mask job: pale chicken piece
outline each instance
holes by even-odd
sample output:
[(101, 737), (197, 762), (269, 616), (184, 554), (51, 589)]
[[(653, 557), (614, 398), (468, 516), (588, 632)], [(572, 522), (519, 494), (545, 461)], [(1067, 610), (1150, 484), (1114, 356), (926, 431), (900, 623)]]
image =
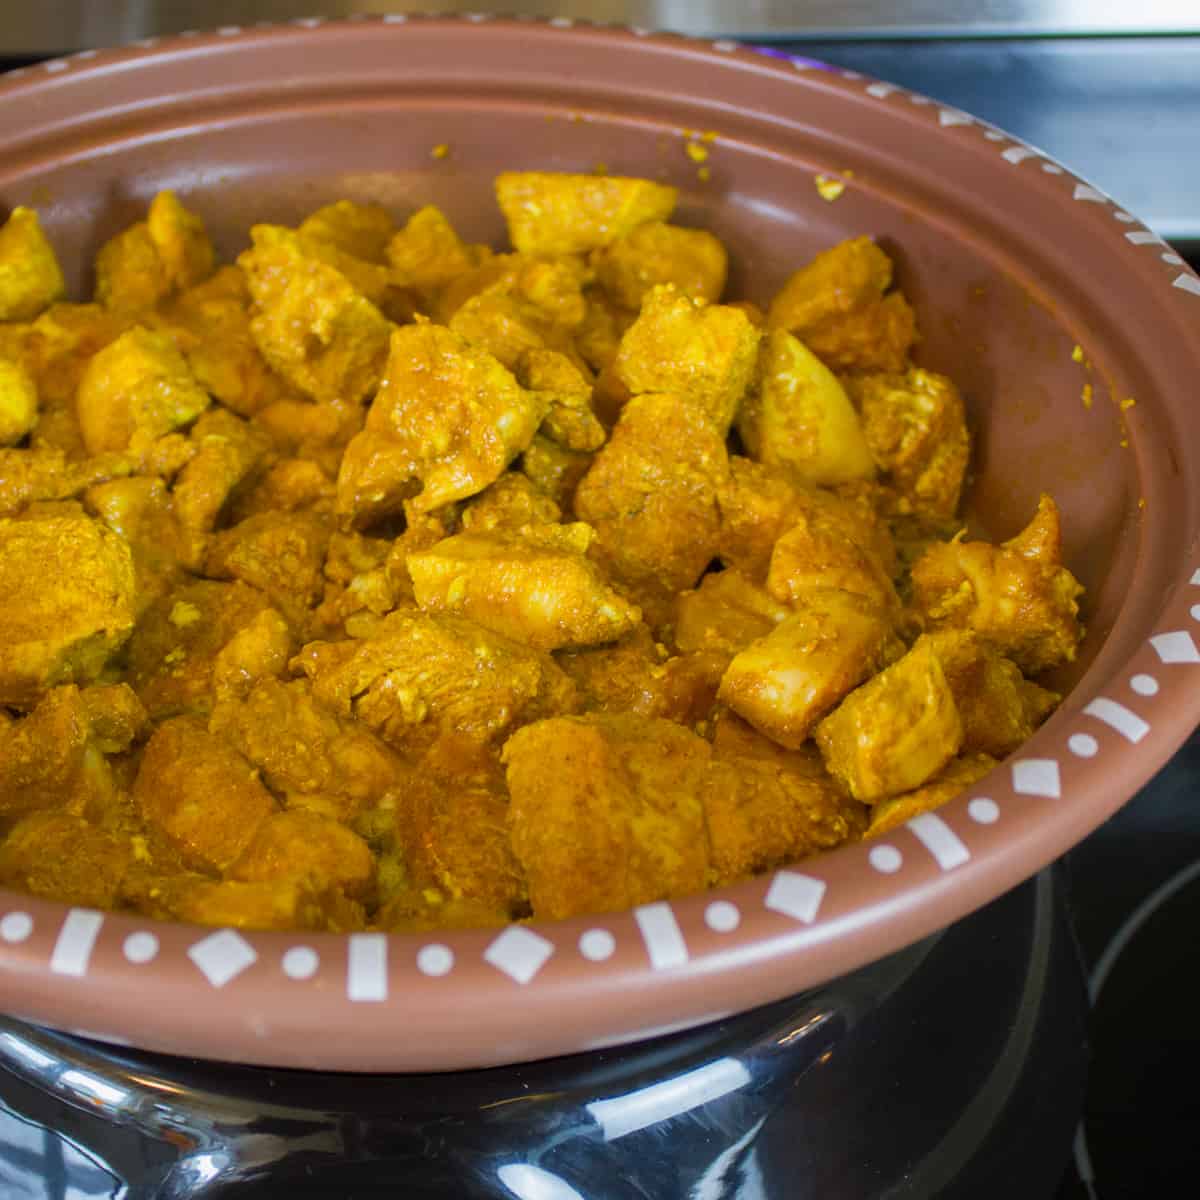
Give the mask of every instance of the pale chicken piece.
[(573, 510), (574, 495), (578, 485), (591, 466), (594, 454), (572, 451), (538, 434), (523, 453), (519, 464), (520, 472), (564, 513)]
[(742, 310), (729, 306), (711, 305), (692, 299), (669, 285), (654, 287), (645, 297), (638, 318), (623, 336), (612, 368), (633, 396), (646, 393), (670, 393), (684, 396), (704, 410), (722, 437), (727, 432), (754, 376), (760, 333)]
[(941, 770), (963, 747), (963, 723), (936, 653), (928, 642), (919, 643), (908, 653), (850, 694), (815, 730), (815, 738), (830, 772), (839, 779), (855, 798), (870, 803), (920, 787)]
[(633, 628), (641, 618), (641, 612), (612, 589), (586, 553), (593, 533), (587, 525), (527, 527), (520, 533), (464, 533), (446, 539), (429, 550), (407, 555), (407, 563), (418, 605), (428, 612), (449, 612), (464, 616), (495, 632), (542, 651), (612, 642)]
[(314, 697), (339, 717), (356, 717), (390, 744), (408, 750), (422, 750), (443, 733), (456, 732), (482, 743), (504, 736), (516, 724), (563, 711), (573, 711), (578, 702), (574, 687), (549, 656), (455, 616), (398, 610), (374, 622), (370, 637), (337, 643), (312, 643), (304, 648), (294, 664), (312, 680)]
[(755, 584), (735, 567), (704, 575), (698, 588), (682, 592), (676, 597), (674, 640), (677, 647), (684, 652), (707, 651), (719, 653), (727, 662), (753, 642), (768, 634), (790, 615), (790, 609), (773, 598), (770, 593)]
[[(58, 302), (47, 308), (28, 326), (20, 356), (35, 382), (45, 410), (40, 426), (45, 425), (47, 416), (74, 416), (76, 394), (79, 382), (93, 355), (113, 341), (132, 326), (134, 318), (114, 313), (95, 303), (81, 304)], [(69, 446), (61, 444), (60, 449), (69, 450)], [(35, 437), (43, 433), (40, 427)]]
[(35, 381), (20, 360), (0, 356), (0, 447), (12, 446), (25, 437), (37, 424), (39, 412), (38, 397)]
[(885, 471), (900, 495), (900, 511), (937, 518), (953, 517), (958, 505), (970, 455), (970, 442), (962, 398), (953, 382), (941, 374), (913, 367), (902, 375), (865, 375), (850, 382), (850, 392), (859, 407), (866, 439), (880, 471)]
[(132, 794), (145, 821), (160, 832), (191, 868), (212, 874), (222, 874), (246, 849), (262, 822), (277, 808), (273, 797), (259, 780), (257, 771), (229, 742), (209, 732), (204, 723), (192, 717), (178, 717), (160, 724), (144, 750)]
[(592, 369), (599, 372), (610, 366), (615, 359), (621, 338), (637, 317), (637, 308), (629, 311), (615, 303), (605, 290), (590, 284), (583, 291), (586, 307), (583, 320), (575, 330), (573, 340), (577, 352)]
[(381, 263), (385, 261), (388, 244), (396, 232), (394, 223), (386, 208), (378, 204), (360, 203), (346, 199), (342, 199), (317, 209), (302, 221), (297, 231), (303, 237), (335, 246), (345, 253), (368, 262)]
[(410, 288), (429, 305), (447, 284), (481, 266), (491, 255), (485, 246), (469, 245), (462, 241), (444, 214), (433, 205), (422, 207), (412, 215), (404, 227), (391, 238), (386, 248), (386, 257), (399, 284)]
[(933, 546), (912, 566), (913, 606), (928, 630), (971, 629), (1006, 655), (1028, 676), (1074, 659), (1084, 633), (1078, 617), (1078, 598), (1084, 589), (1062, 563), (1061, 530), (1058, 508), (1050, 496), (1043, 494), (1031, 523), (1014, 538), (998, 546), (988, 543), (957, 540)]
[(89, 454), (127, 450), (136, 455), (149, 449), (154, 441), (195, 420), (210, 404), (209, 396), (196, 380), (182, 355), (169, 339), (140, 325), (121, 335), (92, 358), (82, 376), (77, 397), (77, 412), (84, 442)]
[(174, 514), (187, 529), (210, 533), (237, 489), (247, 484), (268, 459), (271, 452), (271, 443), (267, 435), (236, 415), (223, 409), (216, 409), (199, 417), (190, 435), (197, 448), (195, 454), (182, 470), (173, 488), (172, 501)]
[(165, 276), (172, 290), (182, 290), (195, 286), (212, 274), (215, 260), (214, 250), (202, 220), (183, 205), (171, 190), (164, 190), (155, 195), (148, 210), (146, 226), (163, 266)]
[(230, 639), (215, 656), (211, 671), (213, 708), (227, 702), (244, 700), (262, 680), (283, 678), (296, 647), (287, 623), (279, 613), (272, 609), (264, 609)]
[(379, 383), (387, 353), (388, 339), (393, 326), (375, 306), (359, 292), (336, 267), (306, 255), (294, 244), (255, 229), (251, 231), (256, 244), (238, 258), (238, 264), (245, 272), (256, 313), (251, 322), (251, 333), (266, 362), (288, 382), (319, 402), (339, 402), (351, 406), (372, 394)]
[(126, 683), (85, 687), (79, 691), (79, 701), (92, 741), (100, 752), (107, 755), (125, 753), (135, 741), (139, 741), (148, 732), (150, 725), (148, 714), (132, 690)]
[(295, 512), (299, 511), (332, 512), (336, 484), (317, 463), (306, 458), (284, 457), (273, 462), (262, 471), (249, 479), (229, 499), (229, 516), (235, 522), (269, 511)]
[(642, 223), (606, 246), (591, 252), (590, 261), (598, 282), (618, 306), (637, 312), (646, 294), (655, 286), (667, 284), (675, 286), (681, 294), (709, 303), (718, 301), (724, 288), (728, 266), (728, 255), (720, 240), (707, 231), (686, 228), (655, 220)]
[(584, 717), (548, 719), (516, 731), (502, 750), (511, 798), (509, 817), (514, 852), (526, 872), (534, 917), (550, 919), (617, 910), (703, 889), (710, 868), (701, 795), (712, 754), (707, 742), (674, 722), (623, 715), (592, 714)]
[(920, 788), (880, 801), (871, 808), (870, 824), (864, 836), (873, 837), (885, 833), (926, 812), (934, 811), (966, 790), (990, 772), (997, 764), (995, 759), (984, 753), (974, 753), (953, 759), (942, 771)]
[(337, 513), (359, 528), (400, 508), (407, 499), (418, 514), (475, 494), (494, 481), (531, 440), (547, 409), (544, 400), (525, 390), (491, 354), (472, 346), (448, 329), (427, 323), (398, 328), (392, 337), (385, 382), (369, 411), (365, 430), (350, 442), (338, 478)]
[(67, 500), (81, 495), (93, 485), (128, 477), (137, 465), (127, 455), (107, 454), (75, 462), (69, 461), (59, 449), (0, 449), (0, 517), (16, 515), (31, 504)]
[(130, 842), (98, 828), (82, 817), (64, 812), (39, 812), (27, 815), (10, 830), (0, 846), (0, 885), (61, 903), (93, 909), (113, 908), (133, 857)]
[(518, 531), (524, 527), (554, 524), (561, 520), (562, 513), (557, 503), (525, 476), (514, 471), (507, 471), (501, 477), (463, 507), (461, 525), (464, 532), (480, 534), (498, 530)]
[(783, 329), (774, 329), (764, 338), (754, 381), (737, 415), (737, 429), (750, 456), (764, 463), (788, 467), (800, 481), (810, 485), (831, 485), (875, 476), (875, 464), (857, 412), (836, 376), (798, 339)]
[(34, 319), (41, 311), (64, 295), (66, 290), (65, 279), (54, 251), (41, 227), (37, 213), (29, 208), (17, 205), (0, 228), (0, 321), (28, 321)]
[(97, 678), (115, 652), (129, 639), (134, 619), (134, 567), (128, 543), (105, 527), (89, 518), (64, 516), (34, 521), (0, 520), (0, 704), (26, 708), (48, 689), (67, 682), (86, 683)]
[(718, 698), (760, 731), (787, 748), (799, 748), (820, 720), (848, 693), (894, 655), (895, 645), (888, 620), (861, 597), (839, 591), (812, 594), (800, 608), (765, 636), (751, 643), (733, 659), (721, 682)]
[(322, 813), (299, 810), (271, 813), (261, 822), (240, 854), (227, 871), (228, 878), (244, 882), (309, 881), (318, 892), (334, 887), (356, 901), (371, 902), (375, 892), (376, 865), (368, 843), (351, 829)]
[(704, 410), (682, 396), (645, 394), (628, 403), (607, 444), (597, 453), (588, 472), (576, 489), (574, 500), (575, 516), (596, 528), (595, 557), (619, 583), (671, 593), (693, 586), (716, 553), (720, 527), (717, 496), (729, 481), (728, 457), (723, 439)]
[(665, 220), (671, 216), (678, 198), (678, 189), (643, 179), (609, 175), (538, 172), (503, 172), (495, 180), (496, 197), (508, 226), (510, 240), (517, 251), (528, 253), (559, 254), (582, 253), (609, 244), (646, 221)]
[(769, 329), (784, 329), (801, 339), (829, 368), (836, 370), (902, 371), (907, 364), (908, 350), (916, 335), (913, 312), (899, 292), (884, 296), (892, 281), (893, 265), (889, 257), (868, 236), (848, 240), (818, 254), (811, 262), (790, 276), (769, 307), (767, 321)]
[(291, 879), (248, 882), (233, 880), (214, 881), (192, 876), (171, 877), (151, 896), (134, 906), (149, 916), (224, 928), (255, 930), (307, 930), (340, 933), (365, 928), (365, 915), (360, 905), (347, 899), (336, 889), (317, 891), (309, 882)]
[(271, 438), (278, 453), (307, 460), (331, 480), (336, 480), (350, 442), (364, 429), (366, 412), (358, 403), (350, 405), (337, 401), (315, 403), (305, 400), (282, 400), (271, 404), (254, 415), (253, 424)]
[(606, 432), (591, 408), (592, 384), (577, 364), (565, 355), (554, 350), (533, 348), (522, 353), (515, 366), (515, 373), (519, 383), (528, 390), (542, 393), (547, 399), (549, 408), (540, 428), (542, 434), (568, 449), (585, 452), (596, 451), (606, 440)]

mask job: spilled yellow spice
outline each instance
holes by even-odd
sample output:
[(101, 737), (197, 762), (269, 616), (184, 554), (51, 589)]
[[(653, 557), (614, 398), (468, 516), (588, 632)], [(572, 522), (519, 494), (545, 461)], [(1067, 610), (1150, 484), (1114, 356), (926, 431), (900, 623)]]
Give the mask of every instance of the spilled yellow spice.
[(845, 190), (846, 184), (842, 180), (823, 175), (817, 175), (815, 181), (816, 188), (821, 198), (828, 202), (832, 202), (838, 199)]
[(709, 143), (715, 142), (719, 135), (716, 131), (710, 131), (712, 130), (703, 132), (700, 136), (702, 141)]
[(432, 148), (431, 153), (431, 157), (438, 160), (444, 159), (449, 155), (450, 149), (449, 145), (445, 143), (439, 143)]
[(1084, 353), (1081, 345), (1075, 343), (1071, 354), (1072, 360), (1077, 363), (1082, 363), (1084, 359)]
[(1091, 409), (1093, 404), (1094, 392), (1093, 385), (1089, 383), (1083, 385), (1081, 396), (1083, 405), (1087, 409)]
[(1126, 412), (1136, 405), (1136, 399), (1132, 397), (1127, 397), (1121, 401), (1119, 407), (1122, 412)]
[(1144, 510), (1146, 507), (1146, 501), (1144, 497), (1140, 497), (1138, 501), (1138, 506), (1139, 510)]
[(702, 182), (707, 182), (711, 177), (711, 170), (706, 166), (701, 166), (697, 172), (697, 178)]
[(709, 155), (708, 150), (702, 145), (694, 141), (690, 141), (685, 144), (685, 151), (691, 160), (697, 163), (704, 163), (707, 159)]

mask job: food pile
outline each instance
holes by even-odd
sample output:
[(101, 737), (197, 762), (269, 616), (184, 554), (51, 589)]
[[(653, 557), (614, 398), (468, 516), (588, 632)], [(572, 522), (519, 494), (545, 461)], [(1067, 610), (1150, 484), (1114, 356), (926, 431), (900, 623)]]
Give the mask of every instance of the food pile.
[(729, 883), (885, 830), (956, 795), (1027, 738), (1059, 700), (1033, 679), (1077, 652), (1079, 585), (1062, 563), (1058, 511), (1045, 496), (1025, 531), (1002, 546), (965, 540), (956, 517), (971, 450), (962, 399), (952, 380), (911, 362), (917, 324), (884, 251), (866, 236), (840, 243), (798, 268), (767, 308), (724, 300), (727, 252), (713, 233), (671, 224), (676, 189), (637, 178), (513, 172), (495, 180), (513, 251), (465, 243), (437, 207), (418, 210), (400, 228), (382, 207), (339, 200), (292, 227), (260, 223), (236, 263), (218, 267), (203, 222), (168, 191), (97, 253), (92, 302), (66, 302), (62, 270), (33, 210), (16, 208), (0, 230), (0, 885), (80, 905), (244, 928), (424, 930), (612, 910)]

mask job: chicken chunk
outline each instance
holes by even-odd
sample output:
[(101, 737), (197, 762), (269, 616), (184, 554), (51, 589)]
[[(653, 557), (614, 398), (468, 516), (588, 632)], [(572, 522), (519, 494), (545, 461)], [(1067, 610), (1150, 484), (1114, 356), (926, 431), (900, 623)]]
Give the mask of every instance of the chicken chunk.
[(171, 878), (149, 898), (150, 902), (135, 905), (147, 915), (217, 927), (253, 930), (303, 930), (343, 932), (364, 928), (365, 922), (361, 906), (344, 898), (336, 889), (316, 891), (309, 882), (291, 879), (247, 882), (233, 880), (217, 881), (189, 876)]
[(504, 172), (495, 179), (497, 201), (507, 222), (510, 239), (516, 250), (527, 253), (560, 254), (582, 253), (611, 243), (644, 222), (669, 219), (678, 197), (677, 188), (637, 178), (544, 172)]
[(575, 515), (596, 528), (595, 558), (620, 582), (675, 592), (693, 586), (716, 553), (720, 526), (717, 495), (728, 483), (728, 458), (723, 440), (704, 410), (681, 396), (644, 394), (629, 402), (608, 443), (598, 452), (588, 472), (578, 486), (574, 498)]
[(804, 605), (765, 636), (751, 643), (733, 659), (721, 682), (718, 698), (760, 731), (787, 748), (799, 748), (820, 720), (852, 689), (895, 653), (888, 621), (863, 598), (845, 592), (826, 592), (809, 595)]
[(214, 250), (202, 220), (183, 206), (171, 190), (156, 193), (148, 210), (146, 225), (151, 240), (161, 261), (167, 282), (173, 290), (182, 290), (195, 286), (212, 274), (214, 266)]
[(873, 837), (887, 832), (923, 813), (935, 810), (954, 798), (985, 776), (996, 766), (996, 760), (988, 755), (980, 753), (966, 755), (952, 760), (941, 772), (923, 786), (912, 791), (882, 800), (872, 807), (870, 824), (864, 836)]
[(593, 454), (569, 450), (541, 435), (536, 435), (523, 453), (519, 466), (522, 474), (564, 512), (572, 512), (575, 492), (579, 483), (589, 470), (594, 458)]
[(671, 286), (657, 286), (647, 294), (638, 317), (623, 336), (613, 365), (616, 375), (632, 394), (669, 393), (685, 396), (705, 411), (723, 437), (727, 433), (754, 374), (760, 333), (742, 310), (730, 306), (708, 305), (688, 297)]
[(227, 701), (245, 699), (257, 684), (263, 680), (282, 678), (296, 648), (286, 621), (277, 611), (268, 608), (261, 611), (228, 641), (214, 657), (212, 669), (212, 696), (214, 708)]
[(135, 454), (147, 450), (154, 441), (195, 420), (209, 406), (209, 396), (195, 379), (184, 358), (167, 337), (139, 325), (123, 334), (93, 357), (81, 378), (77, 400), (77, 411), (84, 442), (90, 454), (129, 450)]
[(546, 411), (545, 403), (524, 389), (496, 359), (441, 326), (422, 324), (398, 328), (392, 337), (385, 382), (368, 414), (366, 429), (349, 445), (338, 479), (337, 511), (360, 528), (381, 516), (397, 511), (405, 499), (412, 499), (414, 510), (423, 513), (478, 492), (498, 478), (511, 461), (529, 444)]
[(185, 528), (205, 532), (210, 532), (237, 489), (248, 482), (270, 455), (271, 442), (263, 432), (228, 411), (217, 409), (200, 417), (191, 434), (197, 449), (195, 455), (182, 470), (173, 490), (173, 511)]
[(735, 568), (705, 574), (698, 588), (680, 593), (676, 600), (674, 640), (681, 651), (713, 651), (724, 657), (727, 662), (753, 642), (765, 636), (789, 616), (791, 611)]
[(387, 258), (399, 283), (410, 288), (428, 304), (451, 281), (483, 264), (490, 252), (483, 246), (469, 246), (459, 237), (441, 209), (429, 204), (414, 213), (400, 232), (394, 235), (387, 245)]
[(593, 251), (590, 260), (598, 282), (618, 306), (637, 312), (647, 293), (657, 285), (672, 284), (680, 293), (693, 299), (709, 303), (719, 300), (726, 281), (728, 256), (720, 240), (707, 231), (684, 228), (661, 221), (645, 221), (606, 246)]
[(82, 817), (62, 812), (31, 813), (17, 823), (0, 845), (0, 885), (62, 903), (102, 909), (113, 907), (133, 855), (132, 846), (126, 841), (97, 828)]
[(562, 514), (558, 505), (525, 476), (514, 471), (507, 471), (495, 482), (464, 506), (461, 519), (462, 530), (469, 533), (480, 534), (501, 530), (516, 532), (527, 526), (542, 526), (558, 523)]
[(44, 233), (36, 211), (18, 205), (0, 228), (0, 321), (29, 321), (66, 293), (65, 280), (54, 251)]
[(962, 398), (949, 378), (920, 368), (910, 368), (905, 375), (865, 375), (851, 384), (851, 392), (860, 408), (865, 436), (879, 469), (886, 472), (905, 502), (901, 510), (936, 518), (952, 517), (957, 509), (970, 453), (970, 444)]
[(503, 750), (511, 799), (509, 815), (513, 850), (527, 874), (533, 916), (542, 919), (564, 918), (581, 913), (612, 911), (701, 889), (709, 871), (702, 792), (712, 751), (706, 742), (673, 722), (622, 715), (597, 715), (550, 719), (522, 728), (509, 739)]
[(626, 633), (640, 620), (641, 613), (609, 587), (597, 567), (585, 557), (592, 531), (584, 524), (569, 526), (527, 527), (523, 534), (465, 533), (446, 539), (429, 550), (408, 555), (407, 562), (417, 602), (427, 612), (454, 612), (506, 637), (544, 651), (610, 642)]
[[(132, 318), (111, 312), (96, 304), (60, 303), (53, 304), (39, 315), (29, 327), (21, 358), (35, 383), (45, 410), (36, 437), (44, 436), (47, 415), (75, 416), (75, 398), (79, 383), (92, 357), (133, 326)], [(56, 447), (67, 451), (75, 447), (64, 444)], [(82, 446), (81, 434), (76, 444)]]
[(875, 464), (858, 415), (840, 382), (801, 341), (782, 329), (774, 329), (764, 340), (754, 383), (739, 411), (736, 425), (749, 454), (760, 462), (787, 467), (803, 482), (812, 485), (831, 485), (875, 476)]
[(622, 337), (636, 319), (638, 309), (628, 310), (616, 304), (605, 290), (593, 285), (584, 288), (583, 294), (586, 304), (584, 318), (574, 331), (574, 345), (581, 358), (595, 371), (602, 371), (613, 363)]
[(815, 738), (831, 774), (838, 778), (856, 799), (871, 803), (921, 786), (941, 770), (963, 747), (963, 724), (937, 655), (928, 642), (920, 642), (907, 654), (853, 692), (815, 728)]
[(12, 446), (24, 438), (38, 423), (38, 396), (36, 386), (28, 371), (20, 361), (0, 356), (0, 447)]
[(932, 546), (912, 567), (913, 605), (929, 630), (970, 629), (995, 646), (1029, 676), (1054, 666), (1073, 660), (1084, 632), (1078, 618), (1078, 598), (1083, 589), (1062, 562), (1060, 522), (1057, 506), (1049, 495), (1041, 496), (1037, 512), (1024, 531), (998, 547), (988, 543), (957, 540)]
[(204, 724), (194, 717), (178, 717), (160, 724), (145, 748), (132, 794), (146, 822), (161, 832), (187, 865), (202, 872), (221, 874), (239, 858), (276, 805), (249, 762), (223, 739), (208, 732)]
[(41, 693), (61, 683), (93, 681), (131, 634), (134, 617), (134, 572), (131, 552), (125, 540), (87, 517), (63, 517), (27, 522), (0, 518), (0, 638), (0, 704), (28, 708)]
[(553, 350), (535, 348), (523, 352), (516, 364), (515, 373), (520, 384), (528, 390), (543, 394), (548, 402), (548, 410), (539, 431), (555, 442), (572, 450), (588, 452), (597, 450), (606, 439), (605, 429), (593, 413), (591, 405), (593, 386), (578, 365), (565, 355)]
[(365, 204), (343, 199), (320, 207), (304, 219), (297, 231), (302, 238), (335, 246), (343, 252), (366, 262), (383, 263), (389, 243), (396, 233), (395, 225), (386, 208), (376, 204)]

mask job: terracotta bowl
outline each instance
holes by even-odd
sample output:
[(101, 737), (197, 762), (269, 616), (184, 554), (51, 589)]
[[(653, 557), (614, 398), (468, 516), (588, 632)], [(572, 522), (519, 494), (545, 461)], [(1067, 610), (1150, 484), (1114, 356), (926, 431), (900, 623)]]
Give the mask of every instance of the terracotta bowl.
[[(489, 181), (502, 168), (592, 169), (660, 177), (682, 188), (681, 220), (713, 229), (732, 249), (732, 294), (762, 301), (813, 252), (851, 234), (873, 233), (894, 256), (924, 333), (920, 362), (952, 375), (968, 398), (977, 441), (968, 515), (990, 536), (1009, 536), (1024, 524), (1044, 488), (1064, 510), (1067, 561), (1086, 586), (1087, 639), (1063, 706), (1017, 754), (957, 801), (886, 836), (723, 891), (623, 913), (488, 931), (412, 936), (243, 933), (164, 924), (0, 894), (0, 996), (13, 1015), (151, 1049), (245, 1062), (361, 1071), (450, 1069), (518, 1061), (626, 1042), (699, 1023), (816, 985), (903, 947), (986, 903), (1053, 860), (1119, 808), (1171, 754), (1200, 720), (1200, 407), (1200, 281), (1150, 230), (1039, 151), (967, 115), (890, 85), (806, 61), (665, 35), (507, 21), (381, 19), (212, 33), (46, 63), (0, 80), (0, 204), (37, 206), (80, 292), (96, 247), (140, 214), (156, 189), (171, 187), (203, 215), (225, 256), (237, 252), (252, 220), (290, 221), (338, 196), (385, 203), (400, 217), (432, 200), (473, 240), (503, 240)], [(685, 148), (690, 131), (714, 131), (704, 180)], [(815, 189), (819, 172), (848, 181), (832, 204)]]

